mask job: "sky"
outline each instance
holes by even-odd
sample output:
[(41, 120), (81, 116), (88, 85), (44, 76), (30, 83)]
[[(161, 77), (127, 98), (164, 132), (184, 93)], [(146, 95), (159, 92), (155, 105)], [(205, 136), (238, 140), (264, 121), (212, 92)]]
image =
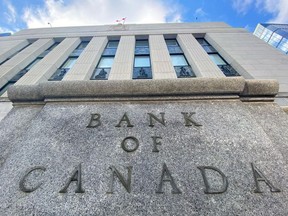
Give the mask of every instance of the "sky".
[(0, 0), (0, 32), (9, 32), (13, 33), (25, 28), (42, 28), (66, 26), (100, 25), (109, 24), (117, 24), (116, 20), (126, 17), (125, 24), (154, 23), (177, 22), (216, 22), (218, 21), (225, 22), (233, 27), (245, 28), (252, 33), (258, 23), (288, 23), (288, 0)]

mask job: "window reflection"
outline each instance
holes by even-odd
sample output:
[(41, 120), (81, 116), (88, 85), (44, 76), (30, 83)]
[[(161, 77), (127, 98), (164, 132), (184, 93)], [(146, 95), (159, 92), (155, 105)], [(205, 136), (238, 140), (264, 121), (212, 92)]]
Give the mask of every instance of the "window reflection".
[[(6, 91), (9, 86), (14, 84), (23, 76), (33, 67), (40, 61), (52, 50), (60, 43), (55, 43), (46, 50), (42, 53), (27, 66), (23, 69), (20, 71), (14, 76), (1, 88), (0, 89), (0, 95), (1, 95)], [(16, 55), (18, 53), (22, 50), (26, 48), (27, 46), (25, 47), (16, 53), (12, 55), (9, 59)]]
[(173, 66), (186, 66), (188, 65), (186, 60), (184, 56), (185, 55), (171, 55), (171, 58)]
[(149, 42), (146, 38), (145, 40), (136, 40), (135, 46), (134, 59), (133, 78), (134, 79), (152, 79), (152, 73), (150, 61), (150, 57)]
[(178, 43), (176, 39), (167, 39), (165, 40), (171, 59), (172, 63), (174, 67), (177, 77), (178, 78), (188, 78), (195, 77), (195, 75), (188, 63), (181, 48)]
[(113, 64), (119, 42), (118, 40), (116, 41), (108, 41), (108, 42), (105, 49), (104, 50), (97, 66), (94, 70), (92, 75), (90, 79), (93, 80), (107, 80), (111, 70), (111, 68)]
[(259, 38), (263, 40), (269, 44), (282, 51), (287, 54), (288, 49), (287, 48), (286, 38), (288, 38), (288, 25), (286, 24), (258, 24), (253, 34)]
[(150, 57), (148, 56), (135, 56), (134, 63), (134, 67), (150, 67)]
[(86, 41), (82, 41), (75, 50), (71, 53), (67, 59), (62, 65), (61, 67), (57, 69), (55, 73), (49, 78), (49, 81), (58, 81), (62, 80), (69, 70), (73, 67), (76, 62), (78, 58), (81, 54), (88, 44), (89, 42)]
[(214, 47), (213, 47), (203, 38), (198, 38), (197, 40), (199, 43), (207, 53), (212, 61), (216, 64), (226, 77), (227, 76), (240, 76), (237, 71), (222, 58)]

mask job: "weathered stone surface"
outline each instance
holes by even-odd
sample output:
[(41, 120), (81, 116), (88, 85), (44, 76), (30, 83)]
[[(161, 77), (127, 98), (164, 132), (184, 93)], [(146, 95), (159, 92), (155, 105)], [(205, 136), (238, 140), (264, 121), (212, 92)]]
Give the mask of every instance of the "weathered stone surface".
[(8, 91), (9, 99), (14, 102), (29, 101), (43, 101), (44, 99), (55, 98), (73, 98), (77, 97), (84, 98), (119, 97), (144, 96), (148, 97), (157, 96), (168, 96), (205, 95), (217, 95), (230, 94), (238, 95), (244, 90), (245, 80), (241, 77), (237, 77), (235, 78), (190, 78), (192, 79), (163, 80), (112, 80), (108, 82), (106, 81), (74, 81), (50, 82), (40, 83), (39, 85), (15, 86), (10, 87)]
[(42, 102), (46, 100), (63, 99), (67, 100), (68, 99), (78, 98), (82, 101), (88, 98), (117, 98), (115, 99), (123, 98), (140, 97), (148, 99), (148, 100), (154, 97), (173, 97), (176, 99), (180, 97), (198, 97), (203, 98), (208, 96), (221, 97), (223, 98), (229, 96), (243, 97), (243, 101), (254, 100), (260, 101), (266, 97), (266, 100), (273, 100), (279, 89), (279, 83), (275, 80), (246, 80), (241, 77), (232, 77), (230, 78), (199, 78), (168, 80), (120, 80), (102, 81), (78, 81), (46, 82), (35, 85), (31, 85), (11, 86), (8, 90), (9, 99), (13, 102)]
[(13, 98), (18, 98), (15, 100), (19, 101), (23, 101), (28, 102), (26, 101), (31, 101), (35, 102), (36, 101), (42, 101), (44, 100), (44, 96), (41, 93), (41, 86), (39, 85), (23, 85), (16, 86), (18, 85), (13, 85), (8, 88), (8, 94), (9, 98), (12, 102), (16, 99)]
[(275, 96), (278, 93), (279, 89), (279, 83), (275, 80), (261, 80), (257, 79), (257, 80), (252, 79), (250, 80), (246, 80), (245, 85), (245, 87), (241, 95), (246, 96), (252, 96), (267, 95), (271, 95)]
[[(60, 103), (48, 103), (43, 107), (15, 107), (1, 123), (0, 131), (1, 165), (0, 170), (1, 182), (0, 210), (2, 215), (176, 215), (288, 215), (288, 206), (287, 139), (288, 117), (278, 106), (271, 103), (244, 103), (238, 100), (229, 100), (212, 101), (162, 102), (120, 102)], [(220, 194), (204, 194), (205, 185), (198, 166), (212, 166), (221, 170), (227, 177), (229, 184), (227, 191)], [(115, 167), (127, 181), (127, 167), (131, 166), (131, 191), (129, 194), (115, 175), (113, 194), (108, 194), (111, 177), (111, 166)], [(258, 183), (263, 193), (254, 193), (255, 183), (250, 162), (255, 165), (275, 187), (282, 191), (272, 193), (264, 182)], [(85, 193), (75, 193), (77, 182), (72, 182), (65, 193), (59, 193), (81, 162), (82, 172), (82, 187)], [(164, 162), (182, 194), (173, 194), (170, 182), (163, 182), (163, 194), (158, 192)], [(24, 184), (27, 188), (36, 187), (39, 183), (43, 183), (38, 189), (30, 193), (22, 192), (19, 188), (19, 183), (25, 172), (36, 166), (45, 166), (46, 171), (37, 170), (26, 178)], [(121, 142), (130, 135), (140, 140), (137, 151), (127, 152), (121, 148)], [(221, 176), (208, 170), (207, 175), (212, 189), (219, 190), (222, 183)], [(186, 126), (181, 112), (196, 112), (192, 116), (193, 120), (203, 126)], [(150, 122), (147, 113), (152, 113), (161, 119), (160, 113), (165, 113), (166, 127), (154, 120), (154, 127), (149, 126)], [(93, 113), (101, 114), (101, 125), (94, 128), (87, 128)], [(153, 152), (154, 146), (152, 136), (160, 136), (161, 145), (157, 145), (159, 152)], [(125, 113), (133, 127), (127, 127), (127, 121), (122, 118)], [(114, 127), (122, 120), (120, 127)]]

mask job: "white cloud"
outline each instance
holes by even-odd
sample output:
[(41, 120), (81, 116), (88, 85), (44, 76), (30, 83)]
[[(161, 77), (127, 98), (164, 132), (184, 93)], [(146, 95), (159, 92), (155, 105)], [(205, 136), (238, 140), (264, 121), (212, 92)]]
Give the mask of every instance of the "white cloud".
[(274, 17), (270, 20), (267, 22), (282, 23), (288, 23), (288, 1), (286, 0), (257, 0), (258, 6), (259, 7), (261, 7), (268, 12), (274, 15)]
[(239, 13), (245, 15), (252, 6), (254, 6), (261, 12), (265, 12), (269, 13), (273, 15), (273, 18), (267, 22), (284, 23), (288, 23), (288, 0), (233, 0), (233, 8)]
[(253, 4), (253, 0), (233, 0), (233, 4), (232, 5), (235, 10), (239, 13), (244, 15), (248, 12), (249, 8), (251, 5), (252, 2)]
[(158, 0), (144, 0), (140, 1), (130, 0), (117, 0), (119, 1), (111, 0), (70, 0), (68, 4), (62, 0), (45, 0), (45, 3), (43, 7), (31, 8), (25, 8), (24, 10), (23, 19), (29, 28), (48, 27), (48, 21), (53, 27), (66, 26), (93, 25), (110, 24), (116, 24), (115, 20), (127, 16), (126, 23), (153, 23), (174, 22), (178, 22), (182, 19), (180, 11), (176, 4), (171, 4), (172, 1)]
[(16, 21), (16, 19), (17, 15), (16, 10), (15, 8), (9, 0), (6, 0), (4, 1), (7, 6), (7, 10), (8, 11), (4, 12), (4, 14), (8, 23), (15, 23)]
[(182, 22), (182, 16), (179, 12), (178, 14), (173, 15), (173, 19), (171, 20), (169, 20), (169, 22), (178, 23)]

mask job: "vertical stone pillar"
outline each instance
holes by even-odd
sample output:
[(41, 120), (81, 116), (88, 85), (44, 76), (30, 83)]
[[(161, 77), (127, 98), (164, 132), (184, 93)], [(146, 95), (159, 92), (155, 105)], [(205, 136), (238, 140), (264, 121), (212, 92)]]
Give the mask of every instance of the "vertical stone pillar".
[(197, 77), (225, 77), (225, 76), (215, 63), (211, 60), (206, 52), (194, 37), (192, 34), (178, 34), (177, 36), (177, 40), (182, 49), (187, 60), (188, 61)]
[(11, 102), (9, 101), (1, 101), (0, 104), (0, 121), (6, 116), (13, 107)]
[(172, 64), (169, 52), (164, 38), (163, 35), (149, 35), (149, 41), (150, 55), (152, 67), (153, 79), (173, 79), (177, 78), (176, 73)]
[(96, 66), (99, 61), (107, 43), (107, 37), (94, 37), (92, 39), (84, 50), (78, 58), (75, 64), (74, 65), (64, 77), (63, 79), (64, 81), (75, 80), (89, 80)]
[(68, 57), (73, 50), (79, 45), (81, 41), (80, 38), (66, 38), (40, 61), (32, 68), (30, 69), (28, 73), (24, 75), (21, 79), (20, 78), (16, 84), (17, 85), (36, 84), (42, 82), (47, 81), (53, 74), (64, 62)]
[(4, 86), (10, 79), (27, 66), (34, 60), (43, 52), (47, 49), (54, 43), (53, 39), (40, 39), (35, 42), (14, 56), (6, 62), (0, 66), (0, 87)]
[(1, 49), (0, 50), (0, 63), (2, 62), (18, 51), (20, 50), (29, 44), (30, 43), (26, 40), (15, 40), (11, 41), (1, 41), (0, 44)]
[(134, 58), (135, 40), (135, 36), (121, 36), (114, 60), (108, 79), (111, 80), (128, 80), (132, 79), (133, 66), (134, 62)]

